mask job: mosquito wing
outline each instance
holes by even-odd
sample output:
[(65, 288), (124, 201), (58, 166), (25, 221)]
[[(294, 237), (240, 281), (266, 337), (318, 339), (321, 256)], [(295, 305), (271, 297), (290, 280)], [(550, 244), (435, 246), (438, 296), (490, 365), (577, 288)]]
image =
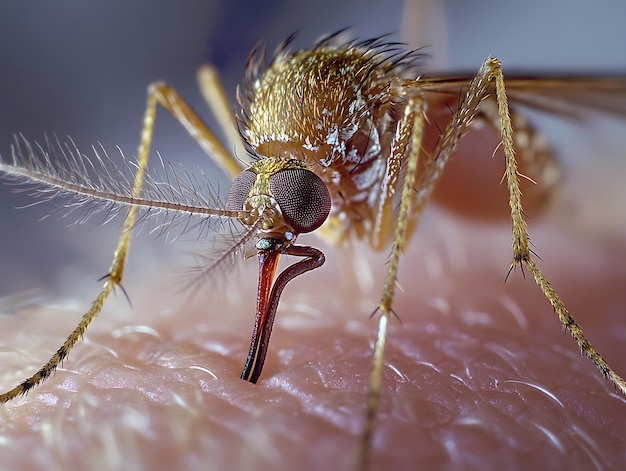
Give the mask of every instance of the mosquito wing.
[[(596, 110), (624, 117), (626, 113), (626, 76), (539, 76), (515, 74), (509, 74), (505, 72), (506, 88), (510, 104), (518, 104), (549, 113), (569, 115), (573, 118), (583, 118), (583, 110)], [(473, 76), (467, 75), (454, 75), (450, 76), (429, 76), (421, 77), (417, 82), (418, 86), (425, 91), (446, 95), (459, 95), (460, 91), (466, 89)]]

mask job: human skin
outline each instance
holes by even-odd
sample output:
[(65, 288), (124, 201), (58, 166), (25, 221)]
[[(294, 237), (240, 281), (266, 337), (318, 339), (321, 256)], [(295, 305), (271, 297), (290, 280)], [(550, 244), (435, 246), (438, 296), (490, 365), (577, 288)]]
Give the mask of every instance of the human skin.
[[(60, 370), (43, 385), (0, 409), (0, 454), (4, 469), (198, 469), (318, 469), (322, 468), (351, 469), (356, 460), (377, 319), (368, 317), (377, 304), (387, 253), (372, 254), (363, 243), (350, 250), (323, 247), (328, 259), (326, 266), (291, 283), (284, 293), (262, 378), (255, 386), (239, 379), (252, 329), (255, 277), (254, 260), (217, 290), (229, 296), (199, 294), (194, 297), (177, 294), (171, 277), (150, 275), (125, 283), (133, 308), (119, 292)], [(626, 430), (626, 402), (578, 351), (575, 342), (561, 331), (558, 319), (537, 287), (518, 270), (504, 283), (509, 261), (510, 235), (506, 223), (483, 223), (431, 208), (403, 258), (394, 310), (400, 319), (392, 321), (381, 395), (372, 444), (372, 468), (409, 469), (534, 469), (538, 468), (617, 469), (623, 467)], [(626, 367), (620, 352), (626, 331), (622, 319), (625, 239), (568, 232), (542, 218), (531, 225), (530, 232), (543, 269), (589, 337), (614, 368), (623, 375)], [(80, 316), (80, 309), (7, 306), (16, 315), (2, 321), (4, 342), (2, 385), (7, 388), (45, 360)], [(353, 262), (364, 260), (374, 280), (368, 282), (367, 269)], [(320, 245), (314, 237), (300, 241)], [(89, 299), (79, 299), (82, 309)]]

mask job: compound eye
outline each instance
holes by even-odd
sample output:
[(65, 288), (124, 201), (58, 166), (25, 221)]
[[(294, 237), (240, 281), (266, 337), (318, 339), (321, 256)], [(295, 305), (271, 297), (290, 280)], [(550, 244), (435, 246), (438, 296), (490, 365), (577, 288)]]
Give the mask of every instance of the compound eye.
[(331, 204), (331, 199), (327, 188), (323, 181), (313, 172), (305, 169), (284, 169), (270, 176), (270, 188), (273, 196), (279, 205), (285, 221), (293, 228), (296, 233), (305, 233), (313, 231), (322, 225), (330, 212)]
[(246, 169), (237, 176), (234, 179), (229, 190), (226, 206), (226, 210), (236, 211), (240, 211), (244, 209), (244, 206), (258, 175), (249, 169)]

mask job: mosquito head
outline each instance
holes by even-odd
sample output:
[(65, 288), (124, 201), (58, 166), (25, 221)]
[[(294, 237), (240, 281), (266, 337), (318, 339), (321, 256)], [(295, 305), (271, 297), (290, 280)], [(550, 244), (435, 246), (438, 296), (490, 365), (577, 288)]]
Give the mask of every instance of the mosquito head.
[(266, 158), (258, 161), (238, 175), (233, 181), (228, 196), (227, 209), (248, 211), (249, 217), (243, 220), (243, 223), (250, 226), (260, 221), (260, 237), (293, 241), (298, 234), (312, 232), (323, 224), (330, 212), (331, 202), (330, 194), (323, 181), (300, 161), (296, 159), (274, 158)]

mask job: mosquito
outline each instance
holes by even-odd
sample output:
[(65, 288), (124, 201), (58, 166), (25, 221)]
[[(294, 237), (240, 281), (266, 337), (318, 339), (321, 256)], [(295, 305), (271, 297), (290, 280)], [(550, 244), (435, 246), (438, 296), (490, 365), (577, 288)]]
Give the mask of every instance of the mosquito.
[[(111, 292), (121, 285), (133, 227), (146, 211), (182, 213), (200, 217), (240, 221), (244, 229), (227, 254), (231, 255), (253, 240), (259, 266), (256, 317), (248, 356), (240, 378), (255, 383), (260, 379), (280, 298), (289, 281), (324, 264), (325, 256), (318, 248), (296, 244), (298, 235), (315, 231), (339, 246), (355, 239), (365, 239), (374, 250), (390, 250), (390, 256), (379, 304), (372, 308), (379, 321), (367, 393), (359, 463), (366, 465), (375, 423), (389, 323), (394, 315), (393, 303), (400, 257), (461, 138), (477, 120), (488, 123), (501, 137), (512, 225), (513, 257), (509, 273), (517, 267), (527, 270), (581, 350), (616, 388), (626, 395), (626, 382), (610, 367), (590, 342), (535, 262), (522, 209), (517, 153), (523, 161), (545, 167), (545, 154), (532, 149), (534, 130), (519, 114), (509, 109), (507, 95), (568, 92), (592, 88), (610, 94), (626, 90), (625, 79), (517, 77), (505, 80), (500, 62), (489, 56), (473, 77), (430, 77), (417, 75), (424, 54), (383, 37), (345, 41), (343, 31), (322, 38), (310, 49), (292, 53), (289, 46), (293, 36), (284, 41), (268, 59), (264, 45), (254, 49), (248, 58), (243, 86), (237, 93), (241, 111), (236, 118), (215, 68), (207, 64), (198, 71), (200, 87), (232, 149), (243, 141), (251, 162), (248, 166), (234, 156), (169, 84), (161, 82), (150, 84), (133, 181), (120, 183), (115, 171), (93, 183), (90, 171), (101, 169), (77, 151), (69, 149), (68, 167), (55, 167), (44, 150), (24, 140), (13, 147), (13, 163), (0, 163), (0, 170), (10, 181), (42, 188), (47, 199), (59, 194), (122, 208), (126, 218), (103, 288), (86, 314), (49, 361), (30, 377), (0, 396), (0, 402), (8, 402), (42, 382), (59, 366), (101, 310)], [(166, 191), (146, 173), (158, 104), (172, 114), (215, 162), (234, 180), (224, 207), (212, 207), (190, 186), (191, 202), (165, 182)], [(442, 97), (448, 110), (447, 124), (441, 128), (433, 150), (424, 151), (424, 138), (434, 110), (441, 109)], [(280, 255), (301, 258), (276, 275)]]

